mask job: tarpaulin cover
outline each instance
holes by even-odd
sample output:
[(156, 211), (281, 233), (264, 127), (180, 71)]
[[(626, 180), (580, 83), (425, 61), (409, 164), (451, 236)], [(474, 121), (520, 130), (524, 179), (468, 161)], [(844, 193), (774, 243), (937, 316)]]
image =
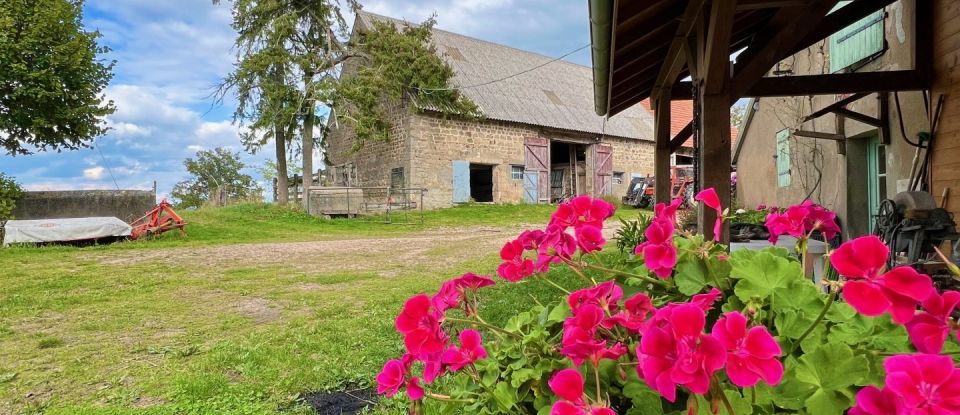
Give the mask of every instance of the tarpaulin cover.
[(5, 234), (3, 242), (6, 245), (16, 243), (28, 243), (84, 240), (108, 237), (118, 237), (131, 235), (131, 226), (118, 218), (112, 217), (89, 217), (87, 218), (47, 219), (29, 220), (10, 220), (4, 225)]

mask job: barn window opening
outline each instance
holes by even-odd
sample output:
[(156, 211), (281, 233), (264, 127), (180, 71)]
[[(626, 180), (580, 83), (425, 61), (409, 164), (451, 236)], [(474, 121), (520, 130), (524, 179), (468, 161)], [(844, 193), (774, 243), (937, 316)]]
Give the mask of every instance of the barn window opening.
[(512, 167), (511, 165), (511, 179), (514, 180), (519, 181), (523, 180), (524, 172), (524, 166), (517, 165), (513, 165)]
[(493, 165), (470, 164), (470, 189), (471, 199), (475, 202), (493, 202)]
[(612, 180), (613, 184), (618, 185), (623, 183), (624, 172), (613, 172), (612, 176)]

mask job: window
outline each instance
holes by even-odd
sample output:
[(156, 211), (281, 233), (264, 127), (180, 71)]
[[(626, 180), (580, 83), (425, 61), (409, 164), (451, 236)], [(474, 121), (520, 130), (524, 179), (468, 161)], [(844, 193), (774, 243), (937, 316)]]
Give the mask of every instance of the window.
[(524, 166), (513, 165), (512, 167), (511, 165), (511, 178), (514, 180), (519, 180), (517, 181), (523, 180), (524, 172)]
[(777, 151), (775, 157), (776, 161), (779, 187), (786, 187), (790, 186), (791, 182), (790, 144), (789, 143), (790, 133), (789, 129), (784, 129), (777, 133)]
[(404, 187), (405, 182), (404, 171), (403, 167), (399, 167), (391, 169), (391, 187), (395, 189), (399, 189)]
[[(829, 39), (829, 56), (831, 73), (840, 71), (882, 52), (884, 48), (884, 22), (885, 10), (880, 10), (867, 16), (853, 24), (831, 35)], [(839, 2), (834, 11), (852, 2), (848, 0)]]
[(616, 185), (622, 184), (623, 182), (624, 173), (622, 172), (613, 172), (612, 179), (612, 183)]

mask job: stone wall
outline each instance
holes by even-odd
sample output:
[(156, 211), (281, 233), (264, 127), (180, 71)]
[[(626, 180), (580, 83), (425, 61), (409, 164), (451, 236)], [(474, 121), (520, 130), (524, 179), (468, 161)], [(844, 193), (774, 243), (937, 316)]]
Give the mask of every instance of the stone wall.
[(91, 190), (87, 191), (26, 191), (24, 197), (18, 200), (14, 212), (14, 218), (20, 220), (96, 217), (116, 217), (124, 221), (128, 222), (138, 219), (154, 207), (157, 203), (155, 193), (151, 191), (131, 190)]
[[(529, 137), (541, 137), (568, 142), (590, 145), (596, 142), (593, 136), (492, 120), (475, 121), (445, 118), (429, 113), (412, 115), (409, 121), (412, 161), (410, 178), (412, 186), (428, 188), (424, 203), (427, 208), (447, 207), (453, 203), (453, 160), (464, 160), (474, 164), (493, 165), (493, 199), (495, 203), (523, 203), (523, 180), (513, 180), (511, 173), (512, 166), (524, 166), (524, 138)], [(602, 141), (613, 146), (613, 171), (623, 173), (622, 183), (613, 185), (612, 195), (618, 197), (625, 193), (632, 174), (644, 175), (653, 173), (653, 142), (615, 137), (607, 137)], [(587, 191), (593, 188), (592, 166), (588, 166)]]
[[(326, 184), (337, 186), (356, 186), (373, 187), (390, 186), (392, 169), (402, 168), (405, 178), (403, 186), (410, 186), (409, 173), (410, 168), (409, 147), (409, 135), (411, 114), (406, 103), (401, 101), (384, 107), (390, 124), (389, 141), (367, 140), (361, 149), (354, 151), (354, 145), (356, 141), (356, 134), (349, 121), (343, 118), (337, 120), (326, 140), (325, 146), (332, 182)], [(351, 163), (356, 174), (356, 178), (350, 182), (338, 181), (336, 176), (345, 168), (349, 168)]]

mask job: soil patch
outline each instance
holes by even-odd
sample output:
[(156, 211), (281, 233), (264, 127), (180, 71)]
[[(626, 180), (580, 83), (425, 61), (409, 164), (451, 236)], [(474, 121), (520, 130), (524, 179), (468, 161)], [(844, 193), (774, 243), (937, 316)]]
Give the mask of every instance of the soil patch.
[(375, 405), (377, 397), (376, 391), (372, 389), (355, 389), (354, 390), (323, 392), (313, 392), (307, 393), (302, 396), (302, 401), (320, 415), (353, 415), (358, 414), (365, 409), (371, 408)]
[(236, 303), (234, 307), (236, 311), (245, 316), (252, 318), (256, 324), (263, 324), (279, 320), (281, 316), (279, 311), (277, 305), (270, 301), (262, 298), (244, 298)]

